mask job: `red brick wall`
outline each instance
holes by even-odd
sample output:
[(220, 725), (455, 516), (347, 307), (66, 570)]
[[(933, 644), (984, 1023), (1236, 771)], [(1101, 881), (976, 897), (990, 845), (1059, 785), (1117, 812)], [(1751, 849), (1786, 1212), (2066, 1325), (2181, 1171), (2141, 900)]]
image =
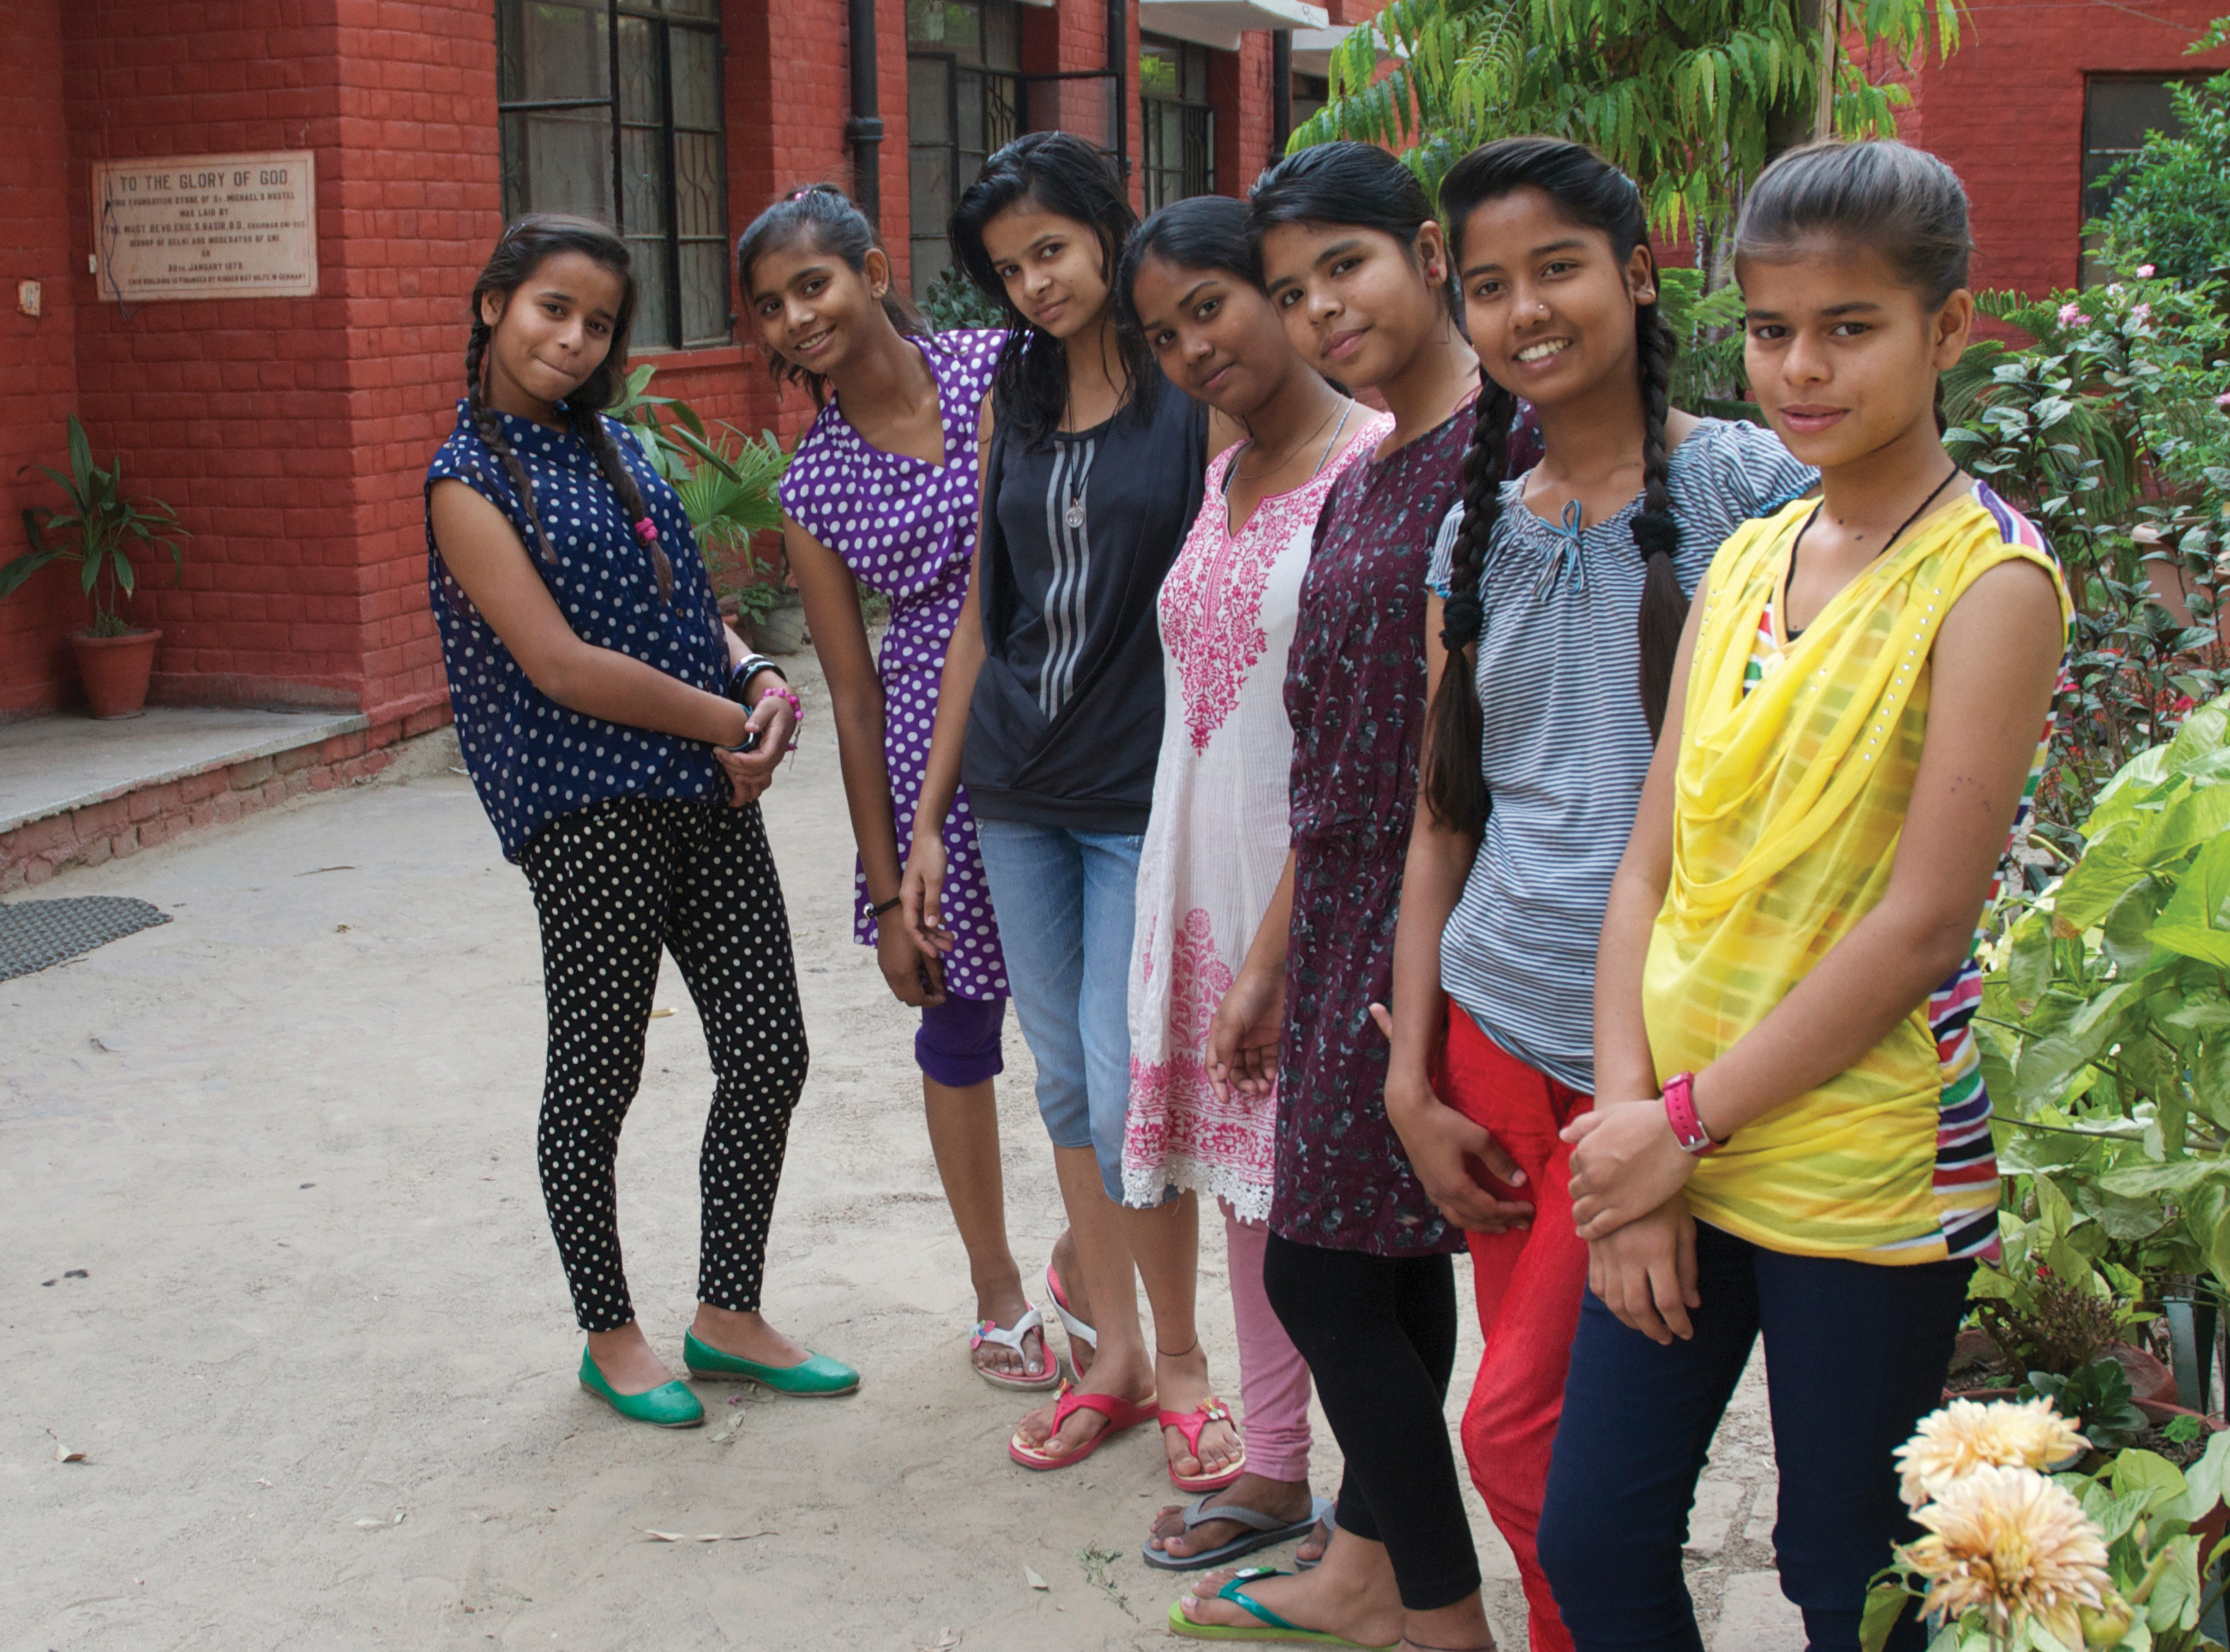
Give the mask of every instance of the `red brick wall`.
[(1900, 115), (1900, 135), (1940, 156), (1960, 173), (1972, 201), (1976, 286), (2043, 294), (2077, 284), (2082, 224), (2086, 216), (2081, 186), (2084, 81), (2086, 73), (2179, 72), (2230, 65), (2230, 52), (2186, 58), (2184, 47), (2221, 9), (2216, 0), (2162, 0), (2141, 8), (2103, 3), (2085, 5), (1993, 5), (1975, 9), (1964, 16), (1965, 45), (1946, 62), (1931, 64), (1917, 77), (1913, 106)]
[[(74, 0), (63, 14), (79, 399), (96, 452), (121, 452), (132, 484), (171, 503), (191, 533), (183, 579), (151, 578), (132, 611), (166, 632), (156, 661), (158, 696), (178, 691), (187, 673), (196, 697), (357, 707), (364, 675), (360, 578), (351, 537), (358, 507), (351, 406), (344, 168), (335, 164), (340, 126), (334, 0)], [(151, 303), (126, 309), (99, 301), (87, 268), (90, 165), (96, 158), (306, 148), (317, 152), (319, 290), (316, 296)]]
[(1215, 176), (1219, 193), (1241, 197), (1268, 164), (1272, 133), (1271, 81), (1272, 40), (1266, 32), (1243, 34), (1238, 52), (1215, 51), (1209, 58), (1209, 98), (1215, 112)]
[[(15, 134), (9, 145), (16, 163), (0, 172), (0, 360), (8, 370), (0, 373), (0, 563), (29, 549), (19, 520), (22, 507), (55, 500), (49, 485), (21, 468), (40, 462), (64, 469), (65, 415), (75, 406), (75, 325), (68, 232), (68, 146), (63, 96), (62, 0), (0, 0), (0, 37), (10, 43), (10, 74), (0, 81), (0, 129)], [(64, 631), (83, 622), (84, 608), (73, 568), (52, 566), (0, 605), (0, 719), (54, 708), (74, 689)], [(18, 313), (17, 283), (26, 279), (42, 283), (42, 315), (35, 319)]]

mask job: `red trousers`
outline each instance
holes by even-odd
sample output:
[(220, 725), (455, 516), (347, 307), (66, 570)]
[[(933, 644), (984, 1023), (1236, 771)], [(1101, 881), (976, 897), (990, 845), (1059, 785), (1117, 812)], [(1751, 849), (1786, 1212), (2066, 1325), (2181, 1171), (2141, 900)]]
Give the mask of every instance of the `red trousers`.
[[(1575, 1232), (1569, 1190), (1571, 1151), (1556, 1133), (1593, 1100), (1524, 1064), (1489, 1040), (1450, 998), (1445, 1042), (1434, 1081), (1439, 1099), (1490, 1132), (1528, 1178), (1517, 1194), (1537, 1206), (1530, 1229), (1468, 1236), (1485, 1353), (1461, 1423), (1461, 1441), (1470, 1474), (1517, 1562), (1528, 1604), (1531, 1652), (1572, 1652), (1573, 1646), (1538, 1563), (1536, 1539), (1569, 1359), (1587, 1279), (1587, 1248)], [(1505, 1197), (1512, 1191), (1491, 1184)]]

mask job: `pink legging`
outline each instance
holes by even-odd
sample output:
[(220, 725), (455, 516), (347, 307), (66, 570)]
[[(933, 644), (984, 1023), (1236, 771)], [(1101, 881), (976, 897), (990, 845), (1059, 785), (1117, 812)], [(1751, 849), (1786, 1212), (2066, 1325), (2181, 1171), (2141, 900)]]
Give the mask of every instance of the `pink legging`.
[(1309, 1468), (1311, 1378), (1306, 1365), (1271, 1306), (1263, 1287), (1263, 1266), (1267, 1232), (1266, 1224), (1245, 1222), (1223, 1204), (1229, 1274), (1238, 1347), (1247, 1472), (1280, 1481), (1306, 1482)]

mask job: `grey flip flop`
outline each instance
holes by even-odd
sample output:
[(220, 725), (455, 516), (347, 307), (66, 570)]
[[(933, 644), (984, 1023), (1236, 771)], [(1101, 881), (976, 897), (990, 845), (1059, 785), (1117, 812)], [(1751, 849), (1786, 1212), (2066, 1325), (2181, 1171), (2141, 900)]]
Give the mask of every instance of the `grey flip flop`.
[(1210, 1493), (1199, 1495), (1183, 1512), (1186, 1531), (1211, 1521), (1228, 1520), (1252, 1528), (1249, 1532), (1211, 1550), (1179, 1558), (1153, 1547), (1150, 1539), (1142, 1546), (1142, 1557), (1148, 1565), (1161, 1570), (1186, 1571), (1212, 1568), (1281, 1542), (1303, 1538), (1332, 1510), (1330, 1499), (1315, 1497), (1308, 1517), (1289, 1523), (1256, 1509), (1212, 1500), (1219, 1494)]

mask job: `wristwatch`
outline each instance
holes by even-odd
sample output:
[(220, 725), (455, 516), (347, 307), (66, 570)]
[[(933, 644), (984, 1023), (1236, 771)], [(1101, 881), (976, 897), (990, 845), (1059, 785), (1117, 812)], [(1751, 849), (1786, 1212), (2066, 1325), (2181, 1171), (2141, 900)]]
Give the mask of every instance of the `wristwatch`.
[(1662, 1100), (1666, 1117), (1678, 1145), (1685, 1152), (1698, 1158), (1716, 1152), (1723, 1144), (1710, 1135), (1695, 1108), (1692, 1095), (1693, 1074), (1684, 1071), (1671, 1077), (1663, 1087)]

